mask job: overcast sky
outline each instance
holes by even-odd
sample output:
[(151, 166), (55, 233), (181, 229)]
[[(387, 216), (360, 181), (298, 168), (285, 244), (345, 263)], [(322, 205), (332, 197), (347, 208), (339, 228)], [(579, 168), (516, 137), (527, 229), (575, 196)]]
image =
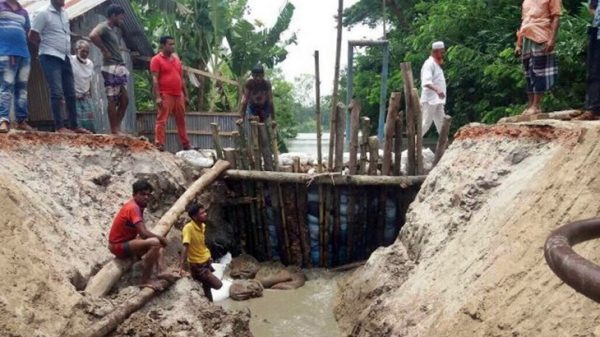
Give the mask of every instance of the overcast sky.
[[(332, 0), (290, 0), (296, 7), (289, 31), (297, 33), (297, 44), (288, 48), (288, 58), (278, 66), (283, 70), (287, 80), (293, 81), (296, 76), (303, 74), (309, 74), (314, 75), (314, 51), (319, 49), (320, 57), (321, 91), (323, 95), (330, 94), (332, 90), (335, 61), (336, 33), (336, 22), (334, 17), (337, 12), (338, 1)], [(251, 9), (249, 19), (258, 19), (270, 28), (273, 24), (279, 12), (287, 0), (249, 0), (248, 4)], [(343, 29), (343, 36), (341, 60), (341, 69), (345, 68), (347, 56), (347, 39), (376, 39), (381, 37), (382, 29), (373, 30), (365, 26), (356, 26), (350, 31)], [(344, 6), (349, 7), (359, 0), (344, 0)]]

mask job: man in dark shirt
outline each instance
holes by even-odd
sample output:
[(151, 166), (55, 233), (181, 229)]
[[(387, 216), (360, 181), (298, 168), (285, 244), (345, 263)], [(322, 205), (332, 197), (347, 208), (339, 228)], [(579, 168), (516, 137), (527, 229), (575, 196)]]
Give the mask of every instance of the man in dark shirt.
[(124, 21), (125, 10), (120, 6), (112, 4), (108, 7), (107, 14), (107, 20), (97, 25), (90, 34), (90, 38), (95, 45), (101, 50), (103, 57), (102, 73), (108, 101), (108, 116), (112, 134), (121, 134), (120, 126), (128, 106), (128, 95), (126, 87), (129, 79), (129, 72), (125, 65), (124, 59), (121, 54), (121, 47), (119, 41), (122, 34), (120, 28)]
[(272, 87), (270, 81), (264, 78), (264, 68), (259, 64), (252, 69), (251, 78), (246, 81), (244, 88), (244, 93), (239, 112), (242, 119), (247, 120), (251, 117), (257, 117), (260, 123), (266, 122), (269, 118), (275, 121), (275, 111), (273, 101)]

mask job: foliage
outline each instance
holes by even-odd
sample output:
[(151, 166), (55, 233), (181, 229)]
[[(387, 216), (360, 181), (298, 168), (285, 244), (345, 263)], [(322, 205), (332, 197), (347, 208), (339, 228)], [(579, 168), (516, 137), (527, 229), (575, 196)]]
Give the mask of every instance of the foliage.
[[(520, 62), (513, 54), (517, 30), (520, 24), (520, 5), (510, 0), (443, 0), (435, 2), (428, 0), (385, 0), (404, 10), (402, 14), (413, 13), (410, 20), (396, 16), (394, 10), (389, 8), (392, 28), (388, 36), (391, 47), (391, 64), (396, 65), (407, 60), (412, 63), (416, 84), (419, 85), (419, 69), (428, 56), (431, 43), (437, 40), (445, 40), (447, 47), (444, 69), (448, 85), (448, 100), (446, 108), (454, 120), (454, 129), (469, 122), (480, 122), (493, 123), (502, 117), (520, 113), (526, 104), (525, 81)], [(559, 82), (545, 98), (543, 108), (549, 110), (576, 108), (582, 105), (585, 84), (584, 53), (587, 44), (585, 30), (590, 18), (582, 3), (570, 0), (563, 2), (564, 8), (556, 50), (560, 67)], [(372, 119), (377, 117), (379, 99), (381, 50), (372, 47), (362, 55), (357, 57), (354, 82), (354, 92), (363, 104), (363, 109)], [(345, 11), (345, 22), (350, 25), (360, 22), (374, 24), (381, 21), (381, 0), (361, 0)], [(389, 81), (389, 91), (402, 91), (402, 77), (399, 69), (392, 66)]]

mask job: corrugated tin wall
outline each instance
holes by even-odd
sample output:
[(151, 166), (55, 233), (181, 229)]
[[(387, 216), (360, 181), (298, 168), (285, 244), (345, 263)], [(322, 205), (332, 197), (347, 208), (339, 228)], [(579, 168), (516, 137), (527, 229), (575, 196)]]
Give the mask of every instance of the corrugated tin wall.
[[(239, 118), (239, 114), (235, 113), (226, 113), (186, 112), (186, 127), (192, 146), (196, 148), (207, 149), (213, 149), (214, 147), (210, 125), (212, 123), (217, 123), (220, 128), (221, 141), (224, 147), (235, 147), (231, 135), (232, 132), (237, 130), (235, 122)], [(154, 142), (154, 132), (156, 117), (156, 112), (138, 112), (137, 117), (137, 129), (139, 135), (144, 135)], [(165, 146), (167, 151), (174, 152), (181, 150), (174, 117), (170, 115), (167, 126), (167, 137)]]

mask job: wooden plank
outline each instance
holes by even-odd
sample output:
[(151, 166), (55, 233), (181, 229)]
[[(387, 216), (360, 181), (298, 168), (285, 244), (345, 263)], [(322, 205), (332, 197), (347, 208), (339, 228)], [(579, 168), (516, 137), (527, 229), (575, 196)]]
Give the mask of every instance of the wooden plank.
[[(240, 83), (237, 81), (217, 75), (201, 70), (191, 67), (184, 65), (182, 67), (185, 71), (215, 80), (226, 83), (231, 84), (236, 86), (240, 86)], [(150, 62), (151, 57), (140, 56), (136, 56), (135, 58), (146, 62)]]

